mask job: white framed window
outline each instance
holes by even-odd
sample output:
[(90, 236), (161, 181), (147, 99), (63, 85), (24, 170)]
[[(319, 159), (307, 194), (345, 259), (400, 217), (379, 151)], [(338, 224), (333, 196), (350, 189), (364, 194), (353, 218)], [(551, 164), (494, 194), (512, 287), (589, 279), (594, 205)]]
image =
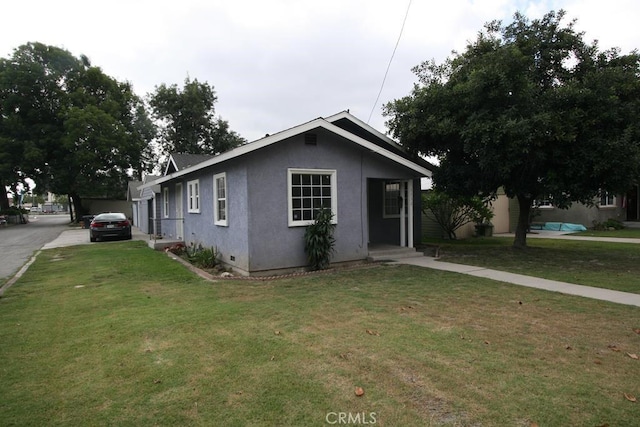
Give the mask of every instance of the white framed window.
[(337, 223), (337, 170), (315, 169), (297, 169), (289, 168), (288, 173), (288, 222), (289, 226), (304, 226), (312, 224), (315, 219), (316, 212), (322, 208), (331, 209), (333, 216), (333, 224)]
[(400, 213), (402, 200), (401, 193), (401, 187), (400, 182), (395, 181), (385, 181), (384, 184), (383, 207), (383, 218), (400, 218)]
[(600, 197), (599, 207), (615, 207), (616, 203), (615, 196), (612, 194), (608, 192), (603, 192)]
[(213, 178), (214, 184), (214, 224), (220, 226), (228, 226), (228, 221), (227, 186), (226, 173), (215, 174)]
[(187, 182), (188, 203), (188, 207), (187, 211), (190, 213), (200, 213), (200, 199), (199, 184), (199, 180), (193, 180)]
[(167, 187), (163, 188), (163, 217), (168, 219), (169, 215), (169, 189), (170, 188)]
[(537, 208), (546, 209), (548, 209), (553, 208), (553, 204), (551, 199), (552, 198), (549, 197), (542, 199), (537, 199), (533, 201), (533, 206)]

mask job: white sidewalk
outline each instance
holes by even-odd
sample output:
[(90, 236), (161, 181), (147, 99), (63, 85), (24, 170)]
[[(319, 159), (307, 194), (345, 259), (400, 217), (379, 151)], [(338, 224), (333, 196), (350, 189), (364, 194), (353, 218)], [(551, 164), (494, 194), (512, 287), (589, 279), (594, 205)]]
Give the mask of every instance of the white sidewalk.
[(568, 283), (501, 271), (480, 267), (439, 261), (433, 257), (420, 256), (422, 257), (404, 258), (392, 262), (396, 264), (405, 264), (453, 272), (491, 279), (508, 283), (534, 288), (574, 295), (617, 303), (636, 306), (640, 307), (640, 294), (629, 293)]

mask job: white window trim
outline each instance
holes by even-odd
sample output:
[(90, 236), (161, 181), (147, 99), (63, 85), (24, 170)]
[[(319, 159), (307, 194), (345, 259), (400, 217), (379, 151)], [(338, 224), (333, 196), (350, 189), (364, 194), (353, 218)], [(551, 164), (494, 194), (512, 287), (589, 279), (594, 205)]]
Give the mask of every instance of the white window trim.
[(292, 187), (292, 175), (297, 174), (331, 175), (331, 209), (333, 214), (332, 221), (333, 224), (337, 224), (338, 219), (337, 198), (337, 171), (328, 169), (309, 169), (289, 168), (287, 171), (287, 207), (288, 223), (289, 227), (307, 226), (313, 224), (315, 220), (293, 220)]
[[(200, 191), (199, 180), (192, 180), (187, 182), (187, 191), (188, 195), (187, 200), (187, 209), (188, 213), (200, 213)], [(193, 188), (197, 188), (195, 194), (194, 193)]]
[(169, 188), (164, 186), (163, 191), (163, 214), (164, 218), (168, 218), (169, 216)]
[[(612, 203), (608, 204), (603, 204), (605, 205), (599, 204), (599, 208), (613, 208), (617, 207), (617, 197), (615, 196), (610, 196)], [(601, 202), (602, 198), (603, 197), (598, 198), (600, 199), (599, 202)], [(609, 198), (608, 193), (607, 193), (606, 197)]]
[[(218, 226), (228, 226), (228, 193), (226, 173), (221, 173), (213, 175), (213, 181), (214, 195), (213, 199), (214, 209), (214, 224)], [(218, 194), (218, 179), (224, 179), (224, 192), (225, 196), (223, 199), (219, 199)], [(224, 210), (225, 214), (225, 219), (219, 219), (218, 200), (225, 200), (225, 206)]]

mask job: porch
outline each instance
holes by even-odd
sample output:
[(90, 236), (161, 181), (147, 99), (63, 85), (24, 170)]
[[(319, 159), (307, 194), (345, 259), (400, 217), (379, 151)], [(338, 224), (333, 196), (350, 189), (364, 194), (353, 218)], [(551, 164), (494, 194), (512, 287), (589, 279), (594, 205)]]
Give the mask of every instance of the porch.
[(367, 260), (371, 262), (387, 261), (408, 258), (421, 257), (425, 255), (412, 247), (405, 247), (388, 244), (369, 244), (368, 249), (368, 255)]

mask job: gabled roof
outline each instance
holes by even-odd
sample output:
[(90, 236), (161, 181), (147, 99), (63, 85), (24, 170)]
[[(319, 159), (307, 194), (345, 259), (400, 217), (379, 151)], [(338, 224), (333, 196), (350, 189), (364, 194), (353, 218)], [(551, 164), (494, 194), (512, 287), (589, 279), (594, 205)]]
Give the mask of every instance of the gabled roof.
[(140, 191), (137, 189), (144, 183), (141, 181), (129, 181), (128, 184), (127, 195), (127, 199), (128, 201), (132, 201), (140, 198)]
[(164, 173), (164, 175), (179, 171), (197, 164), (207, 160), (213, 157), (212, 155), (202, 154), (178, 153), (170, 153), (168, 161)]
[(202, 162), (168, 174), (158, 179), (151, 184), (143, 184), (140, 188), (145, 188), (155, 184), (160, 184), (201, 169), (233, 159), (295, 136), (321, 128), (340, 136), (364, 148), (410, 169), (426, 177), (431, 177), (433, 165), (421, 159), (414, 158), (408, 154), (394, 141), (358, 119), (349, 113), (345, 111), (326, 118), (321, 117), (277, 133), (265, 137), (222, 153)]

